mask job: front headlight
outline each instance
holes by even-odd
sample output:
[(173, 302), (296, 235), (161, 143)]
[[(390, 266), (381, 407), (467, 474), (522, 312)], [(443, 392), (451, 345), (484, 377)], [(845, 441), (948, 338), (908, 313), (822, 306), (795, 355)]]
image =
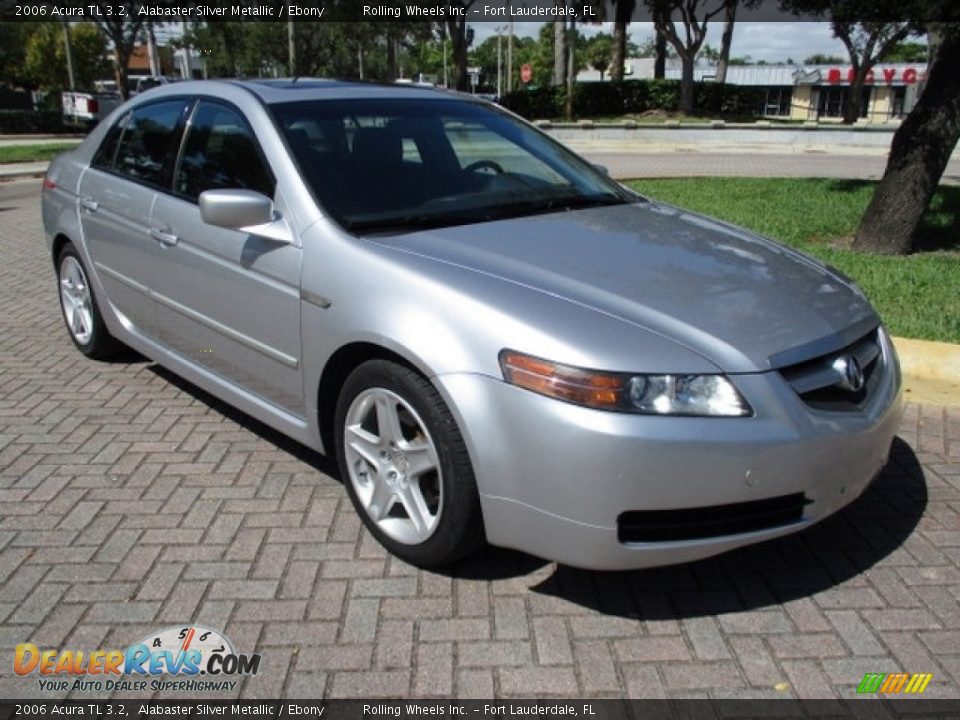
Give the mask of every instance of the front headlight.
[(718, 417), (743, 417), (752, 415), (752, 409), (730, 380), (722, 375), (695, 375), (635, 374), (593, 371), (559, 364), (510, 350), (500, 352), (500, 364), (506, 381), (537, 393), (575, 404), (596, 409), (654, 415), (672, 415)]

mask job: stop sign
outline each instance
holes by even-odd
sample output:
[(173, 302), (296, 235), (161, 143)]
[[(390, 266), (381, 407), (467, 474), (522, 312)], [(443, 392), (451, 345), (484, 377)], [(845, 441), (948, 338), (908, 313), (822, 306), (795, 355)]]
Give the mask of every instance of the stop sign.
[(522, 64), (520, 71), (520, 77), (523, 83), (528, 83), (531, 81), (533, 75), (531, 66), (528, 64)]

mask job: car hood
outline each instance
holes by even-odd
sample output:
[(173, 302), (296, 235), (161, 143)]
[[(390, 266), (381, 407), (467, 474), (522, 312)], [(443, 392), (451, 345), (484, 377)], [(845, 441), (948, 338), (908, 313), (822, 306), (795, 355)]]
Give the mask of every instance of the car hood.
[(438, 229), (379, 239), (395, 248), (507, 280), (588, 307), (665, 336), (706, 357), (727, 372), (754, 372), (797, 362), (842, 347), (869, 330), (879, 321), (869, 303), (852, 284), (812, 259), (747, 231), (663, 204), (651, 202), (565, 212)]

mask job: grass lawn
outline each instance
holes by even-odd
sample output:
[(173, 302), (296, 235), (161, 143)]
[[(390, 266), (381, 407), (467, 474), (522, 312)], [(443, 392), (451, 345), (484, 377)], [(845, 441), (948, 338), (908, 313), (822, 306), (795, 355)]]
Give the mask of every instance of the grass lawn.
[(6, 145), (0, 146), (0, 164), (45, 161), (50, 160), (63, 151), (76, 147), (77, 143), (51, 142), (25, 145)]
[(921, 231), (923, 248), (909, 257), (878, 256), (851, 251), (849, 246), (858, 223), (870, 199), (875, 182), (854, 180), (742, 178), (637, 179), (626, 183), (645, 195), (729, 221), (804, 251), (840, 269), (860, 284), (895, 336), (960, 343), (960, 187), (941, 187), (925, 217)]

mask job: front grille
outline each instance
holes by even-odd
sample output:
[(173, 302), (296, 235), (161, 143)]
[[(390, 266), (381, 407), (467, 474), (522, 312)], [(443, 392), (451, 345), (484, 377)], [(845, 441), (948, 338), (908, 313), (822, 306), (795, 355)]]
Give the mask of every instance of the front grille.
[(622, 543), (661, 542), (705, 539), (771, 529), (795, 523), (802, 519), (804, 506), (810, 502), (802, 492), (768, 499), (715, 506), (672, 510), (632, 511), (622, 513), (618, 518), (618, 540)]
[[(878, 328), (849, 345), (837, 351), (800, 363), (783, 368), (779, 371), (804, 403), (817, 410), (841, 412), (861, 411), (880, 381), (883, 355)], [(843, 384), (843, 378), (833, 366), (836, 361), (843, 356), (856, 358), (863, 373), (864, 385), (859, 391), (854, 392)]]

